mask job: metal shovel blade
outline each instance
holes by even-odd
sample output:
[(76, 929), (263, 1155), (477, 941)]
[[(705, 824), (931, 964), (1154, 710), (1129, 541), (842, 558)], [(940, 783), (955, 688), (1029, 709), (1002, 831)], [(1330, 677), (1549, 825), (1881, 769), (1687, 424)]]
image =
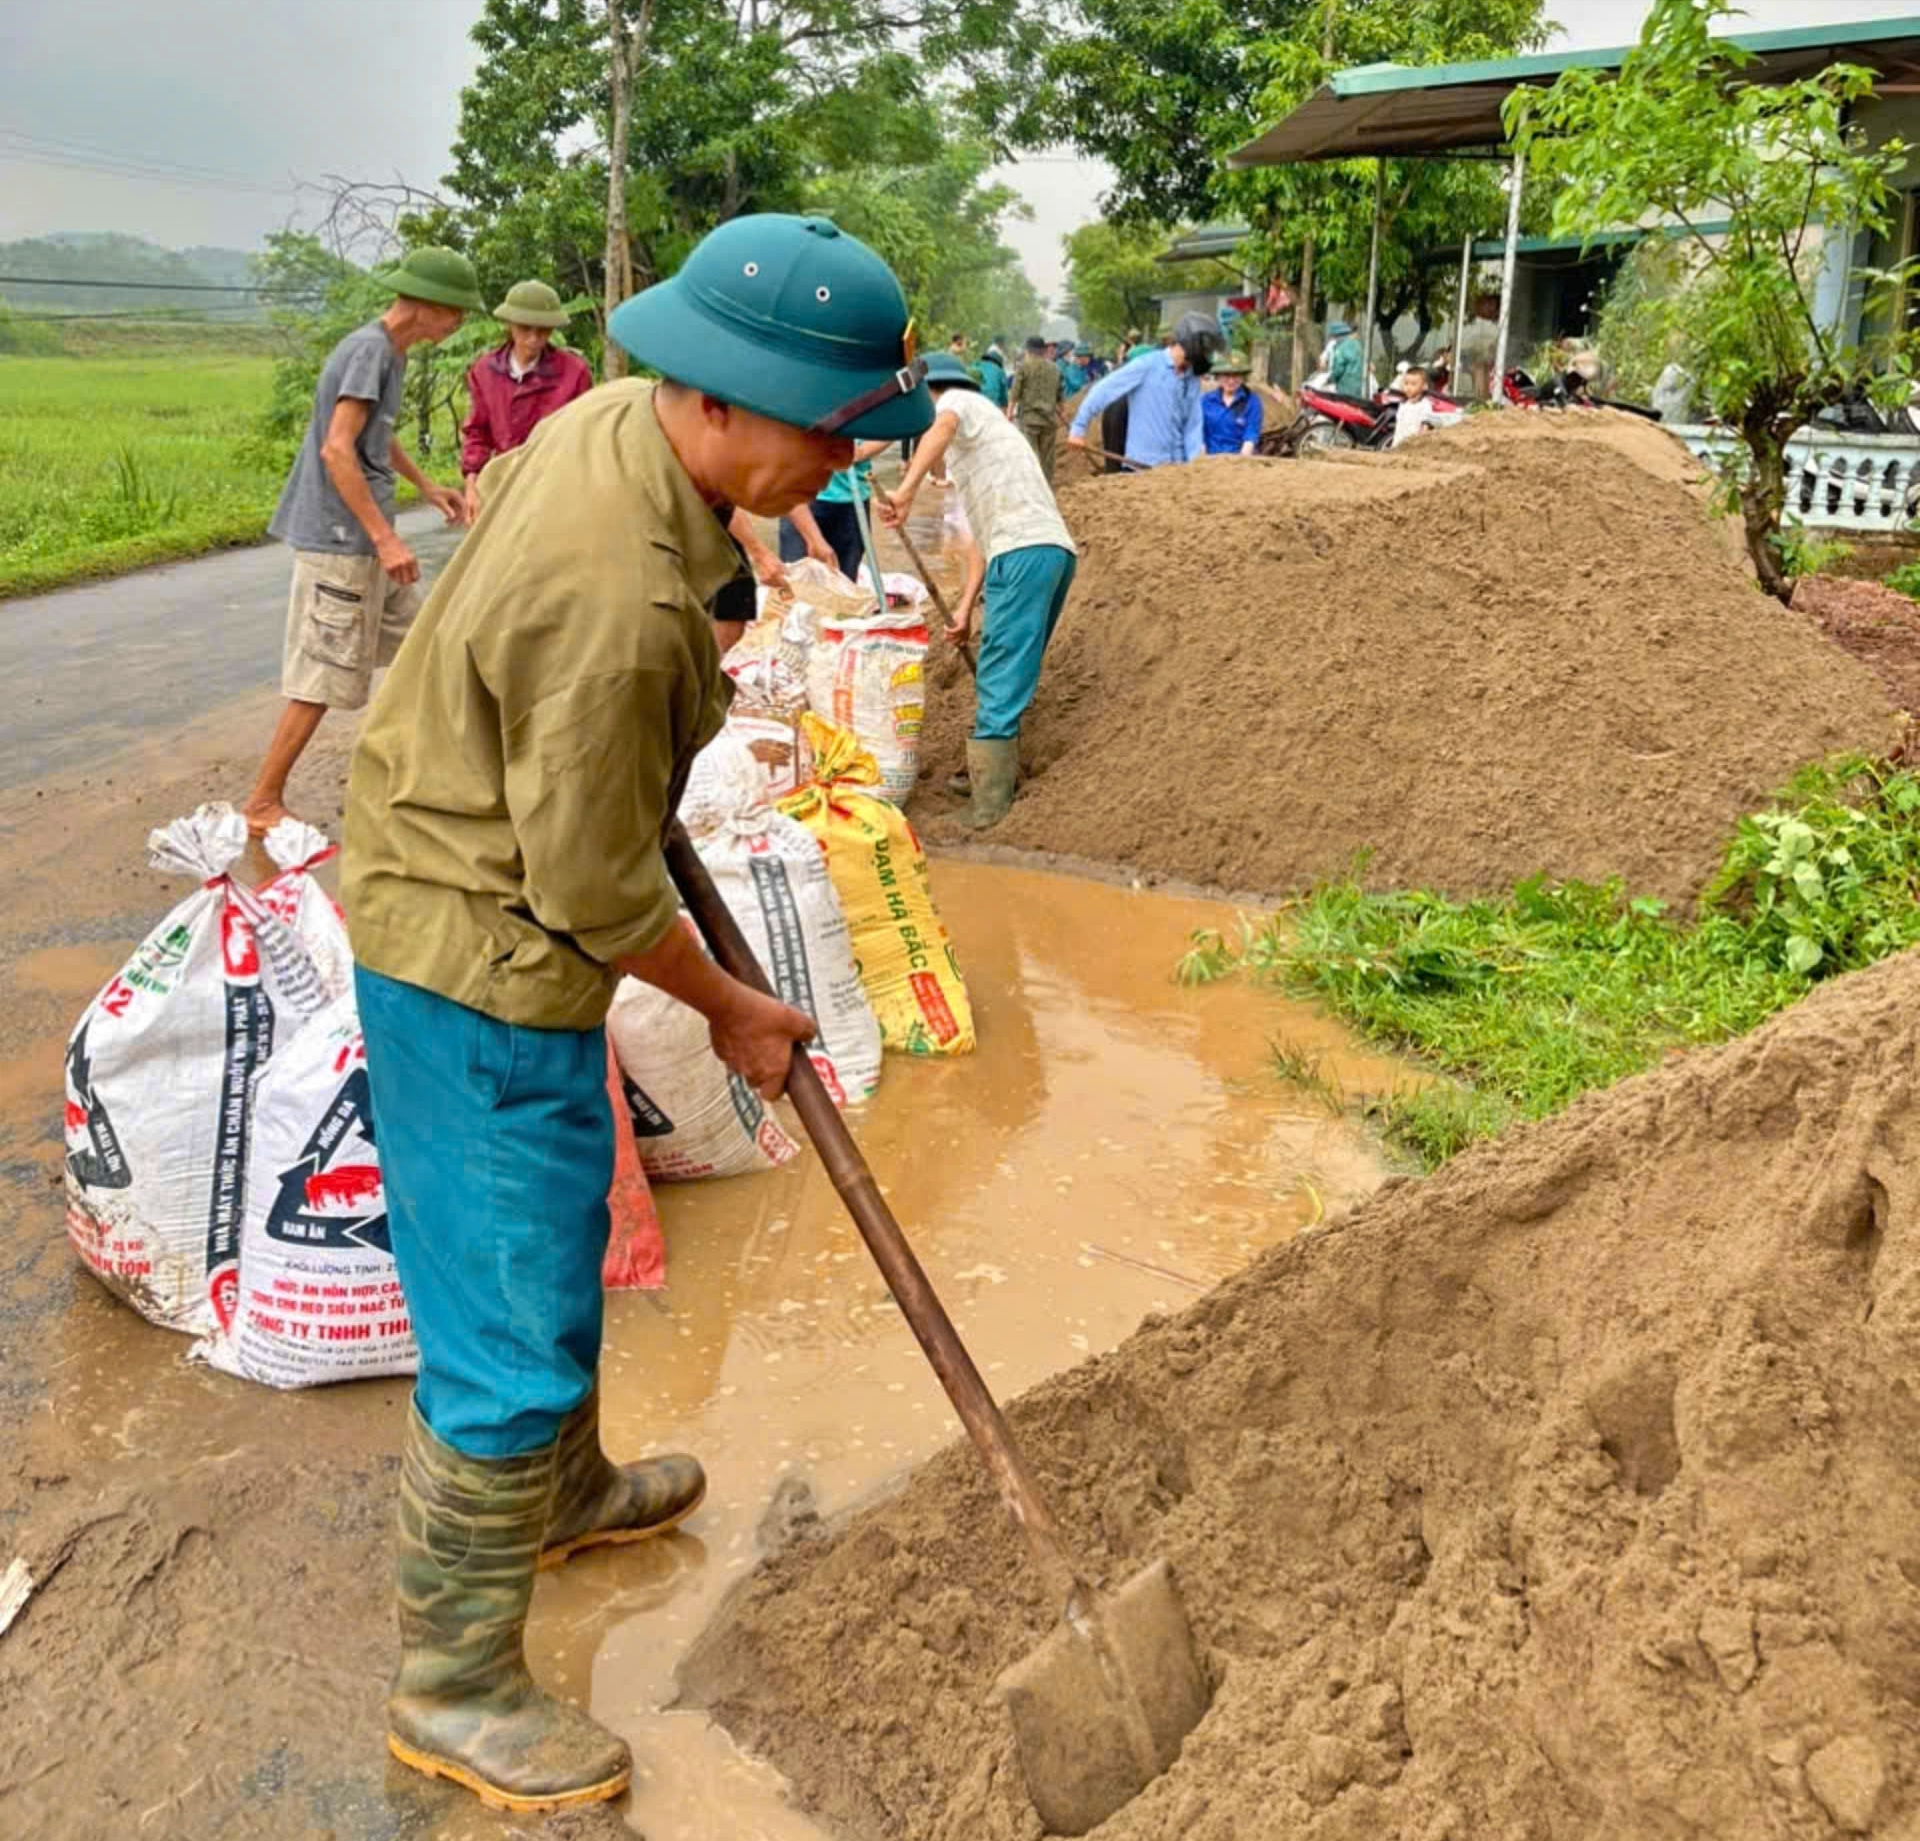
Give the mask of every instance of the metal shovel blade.
[(1185, 1738), (1207, 1710), (1211, 1692), (1167, 1561), (1158, 1559), (1111, 1594), (1098, 1594), (1083, 1615), (1071, 1613), (1031, 1654), (1002, 1673), (995, 1690), (1007, 1706), (1029, 1795), (1050, 1833), (1082, 1836), (1116, 1812), (1177, 1759)]

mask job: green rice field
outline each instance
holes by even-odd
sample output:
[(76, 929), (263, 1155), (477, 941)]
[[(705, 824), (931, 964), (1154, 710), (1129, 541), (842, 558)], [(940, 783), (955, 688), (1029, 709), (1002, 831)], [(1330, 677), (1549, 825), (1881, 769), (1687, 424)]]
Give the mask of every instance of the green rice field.
[(261, 336), (247, 344), (188, 328), (81, 342), (77, 326), (60, 355), (0, 355), (0, 600), (262, 538), (284, 477), (287, 454), (258, 435), (258, 420), (270, 397), (273, 359)]

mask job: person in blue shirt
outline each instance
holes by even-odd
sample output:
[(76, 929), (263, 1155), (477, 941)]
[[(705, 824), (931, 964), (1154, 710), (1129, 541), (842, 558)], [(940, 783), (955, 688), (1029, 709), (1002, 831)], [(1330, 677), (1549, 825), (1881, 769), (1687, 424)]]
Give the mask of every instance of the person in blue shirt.
[(1262, 400), (1248, 387), (1249, 363), (1236, 353), (1213, 367), (1220, 381), (1218, 389), (1203, 396), (1204, 443), (1207, 454), (1254, 454), (1263, 426)]
[(1355, 398), (1366, 398), (1363, 346), (1350, 324), (1342, 320), (1334, 320), (1327, 328), (1331, 348), (1330, 382), (1333, 392)]
[(1081, 402), (1069, 432), (1069, 446), (1085, 448), (1088, 423), (1124, 397), (1129, 408), (1124, 458), (1138, 468), (1183, 463), (1198, 458), (1205, 449), (1201, 381), (1224, 346), (1216, 321), (1196, 313), (1181, 319), (1168, 346), (1134, 359), (1093, 386)]
[(988, 402), (1004, 411), (1008, 403), (1009, 381), (1007, 362), (1004, 351), (1004, 335), (996, 334), (982, 356), (979, 366), (979, 380), (981, 392)]
[(1062, 378), (1063, 398), (1071, 396), (1084, 387), (1088, 381), (1086, 361), (1090, 356), (1090, 349), (1084, 342), (1069, 348), (1063, 348), (1059, 360)]

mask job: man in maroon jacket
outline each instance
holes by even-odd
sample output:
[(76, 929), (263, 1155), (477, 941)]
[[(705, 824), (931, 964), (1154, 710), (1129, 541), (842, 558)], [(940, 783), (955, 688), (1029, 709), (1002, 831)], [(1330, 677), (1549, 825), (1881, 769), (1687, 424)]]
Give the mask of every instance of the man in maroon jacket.
[(551, 347), (552, 332), (570, 319), (554, 290), (543, 282), (528, 280), (513, 285), (494, 316), (508, 327), (508, 340), (473, 363), (467, 381), (471, 410), (463, 426), (462, 465), (469, 523), (478, 513), (477, 478), (489, 460), (524, 443), (536, 424), (592, 388), (592, 371), (576, 353)]

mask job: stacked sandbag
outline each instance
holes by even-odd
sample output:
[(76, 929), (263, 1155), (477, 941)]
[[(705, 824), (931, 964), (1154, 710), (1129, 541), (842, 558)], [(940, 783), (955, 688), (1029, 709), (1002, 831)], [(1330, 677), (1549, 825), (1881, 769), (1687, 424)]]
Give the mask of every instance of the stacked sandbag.
[(912, 828), (896, 805), (882, 794), (880, 769), (850, 733), (809, 716), (802, 722), (814, 755), (815, 782), (779, 804), (779, 812), (805, 827), (820, 846), (849, 927), (860, 978), (878, 1020), (884, 1047), (915, 1055), (956, 1055), (972, 1051), (976, 1041), (968, 994), (949, 938), (933, 903), (926, 859)]
[(609, 1103), (613, 1121), (615, 1145), (614, 1167), (608, 1196), (609, 1236), (600, 1279), (605, 1291), (663, 1289), (666, 1269), (664, 1237), (634, 1136), (620, 1068), (609, 1039), (607, 1054)]
[(862, 985), (848, 924), (823, 852), (809, 830), (770, 806), (755, 771), (749, 743), (725, 731), (697, 759), (681, 809), (683, 821), (714, 884), (781, 999), (813, 1017), (819, 1032), (807, 1051), (828, 1092), (842, 1105), (867, 1098), (878, 1083), (882, 1059), (881, 1031)]
[(271, 1387), (290, 1388), (415, 1373), (419, 1356), (392, 1254), (370, 1099), (365, 1050), (352, 994), (341, 995), (273, 1057), (255, 1088), (246, 1209), (239, 1241), (238, 1301), (229, 1324), (195, 1350), (216, 1368)]
[(917, 604), (911, 609), (875, 611), (857, 618), (824, 618), (809, 653), (807, 669), (808, 702), (813, 714), (852, 734), (877, 765), (879, 790), (897, 805), (903, 805), (917, 782), (924, 711), (924, 663), (929, 645), (929, 632)]
[(707, 1022), (696, 1011), (646, 983), (627, 977), (618, 986), (605, 1027), (621, 1070), (623, 1095), (642, 1167), (650, 1182), (669, 1182), (748, 1174), (779, 1167), (791, 1160), (799, 1149), (752, 1087), (722, 1064), (712, 1050)]
[(65, 1088), (67, 1232), (77, 1254), (102, 1283), (154, 1323), (185, 1333), (206, 1334), (232, 1323), (239, 1286), (239, 1249), (247, 1186), (254, 1083), (274, 1055), (344, 990), (350, 959), (339, 913), (306, 873), (328, 848), (322, 835), (293, 821), (277, 828), (267, 845), (284, 870), (267, 901), (233, 879), (229, 871), (248, 845), (246, 819), (222, 803), (203, 807), (148, 836), (150, 863), (192, 877), (197, 886), (146, 938), (119, 974), (87, 1005), (68, 1043)]
[(811, 778), (811, 757), (798, 719), (807, 710), (804, 667), (796, 671), (779, 653), (768, 650), (742, 656), (736, 647), (723, 665), (735, 685), (735, 692), (724, 730), (747, 744), (760, 768), (762, 793), (768, 802), (793, 792)]

